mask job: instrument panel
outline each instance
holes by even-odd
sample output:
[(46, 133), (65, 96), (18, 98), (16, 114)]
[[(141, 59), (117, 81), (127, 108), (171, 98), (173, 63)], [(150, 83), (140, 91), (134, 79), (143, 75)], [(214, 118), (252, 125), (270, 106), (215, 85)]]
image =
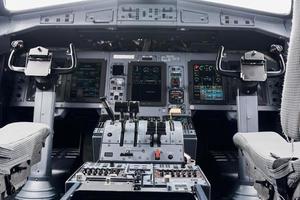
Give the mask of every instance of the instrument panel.
[[(121, 162), (112, 164), (112, 162), (87, 162), (80, 167), (66, 182), (65, 187), (68, 192), (65, 196), (70, 197), (67, 199), (96, 199), (100, 196), (106, 199), (120, 199), (120, 192), (122, 192), (122, 198), (127, 200), (132, 199), (152, 199), (157, 198), (157, 194), (159, 195), (159, 199), (200, 199), (210, 199), (211, 187), (209, 182), (202, 171), (199, 166), (195, 166), (191, 165), (183, 166), (180, 164), (168, 164), (127, 163)], [(74, 187), (77, 183), (80, 187)]]
[(222, 78), (222, 76), (217, 73), (216, 70), (215, 62), (192, 61), (188, 63), (189, 72), (190, 88), (189, 93), (190, 91), (190, 102), (197, 104), (220, 104), (224, 103), (225, 99)]
[[(76, 72), (70, 75), (63, 75), (58, 78), (56, 86), (57, 98), (56, 108), (101, 108), (99, 101), (99, 97), (106, 96), (110, 104), (114, 105), (114, 101), (121, 101), (132, 100), (141, 102), (141, 116), (145, 115), (150, 116), (161, 116), (168, 115), (169, 110), (175, 107), (180, 109), (182, 114), (190, 115), (191, 110), (236, 110), (236, 89), (238, 86), (238, 81), (226, 77), (222, 77), (216, 72), (215, 63), (216, 54), (212, 53), (183, 53), (161, 52), (112, 52), (82, 51), (78, 53), (78, 60), (79, 64)], [(282, 84), (282, 78), (269, 78), (266, 82), (259, 85), (258, 95), (259, 99), (259, 110), (272, 111), (278, 110), (280, 104)], [(34, 105), (34, 98), (35, 84), (33, 79), (30, 79), (21, 74), (16, 74), (13, 93), (11, 100), (11, 106), (27, 107)], [(243, 52), (235, 52), (228, 54), (227, 62), (223, 65), (228, 68), (235, 68)], [(276, 68), (274, 61), (267, 61), (271, 68)]]
[(98, 99), (104, 95), (105, 82), (106, 74), (105, 75), (106, 69), (106, 62), (102, 59), (80, 59), (76, 71), (71, 75), (69, 81), (68, 79), (69, 84), (67, 86), (66, 90), (67, 92), (66, 101), (75, 102), (100, 102)]
[(127, 99), (133, 101), (140, 101), (140, 106), (164, 106), (166, 102), (165, 101), (166, 77), (166, 64), (162, 62), (130, 62), (128, 68), (128, 77), (127, 90), (128, 92)]
[(120, 5), (118, 9), (118, 20), (121, 21), (176, 21), (177, 19), (177, 8), (175, 5), (167, 4), (159, 4), (155, 5), (151, 4), (126, 4), (124, 5)]

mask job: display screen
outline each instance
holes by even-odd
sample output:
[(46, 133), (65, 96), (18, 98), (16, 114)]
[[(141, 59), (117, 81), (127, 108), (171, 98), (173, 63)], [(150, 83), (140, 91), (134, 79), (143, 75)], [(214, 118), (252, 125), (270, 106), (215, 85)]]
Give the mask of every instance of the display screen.
[(112, 71), (112, 75), (117, 76), (124, 75), (124, 65), (113, 65)]
[(104, 62), (94, 61), (90, 60), (88, 61), (79, 61), (76, 71), (72, 74), (71, 79), (69, 95), (69, 100), (72, 101), (76, 101), (85, 102), (83, 101), (92, 102), (98, 102), (102, 92), (102, 90), (104, 91), (103, 85), (104, 85), (103, 79), (105, 78), (105, 72), (103, 68), (107, 68), (104, 66)]
[(165, 94), (163, 93), (165, 86), (165, 71), (166, 66), (162, 63), (148, 62), (150, 63), (144, 62), (135, 62), (130, 64), (129, 69), (129, 94), (130, 100), (135, 101), (140, 101), (142, 105), (149, 105), (149, 106), (153, 105), (164, 104), (164, 99)]
[(216, 69), (215, 64), (211, 63), (212, 64), (199, 62), (192, 61), (189, 65), (191, 73), (192, 79), (191, 91), (192, 93), (192, 100), (197, 103), (208, 103), (225, 101), (222, 81), (222, 77), (216, 71)]

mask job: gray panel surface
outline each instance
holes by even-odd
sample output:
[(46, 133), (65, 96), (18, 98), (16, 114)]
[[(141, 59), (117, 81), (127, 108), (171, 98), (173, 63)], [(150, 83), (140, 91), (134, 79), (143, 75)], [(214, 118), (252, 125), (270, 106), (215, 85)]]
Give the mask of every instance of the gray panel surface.
[[(134, 140), (134, 123), (127, 121), (125, 130), (124, 139), (124, 145), (120, 146), (121, 127), (121, 123), (117, 120), (114, 124), (110, 121), (106, 121), (104, 125), (103, 132), (103, 137), (102, 144), (100, 152), (100, 161), (131, 162), (172, 162), (179, 163), (184, 161), (183, 155), (184, 151), (183, 128), (181, 122), (174, 121), (174, 130), (170, 130), (170, 126), (168, 122), (165, 122), (166, 126), (166, 135), (161, 135), (161, 147), (156, 144), (152, 147), (150, 145), (150, 135), (147, 135), (147, 121), (143, 120), (139, 121), (138, 129), (137, 146), (133, 146)], [(158, 150), (160, 151), (160, 159), (156, 160), (154, 156), (154, 152)], [(127, 152), (132, 154), (132, 156), (121, 156), (121, 154)]]
[[(162, 62), (166, 63), (166, 86), (167, 90), (165, 93), (165, 106), (157, 106), (153, 107), (145, 106), (140, 106), (140, 116), (161, 116), (168, 115), (169, 108), (178, 107), (182, 108), (182, 114), (190, 114), (192, 110), (237, 110), (235, 103), (235, 97), (231, 100), (228, 99), (224, 104), (220, 105), (190, 104), (189, 92), (188, 88), (190, 80), (188, 73), (188, 61), (195, 60), (206, 62), (213, 62), (217, 55), (213, 53), (188, 53), (166, 52), (111, 52), (89, 51), (79, 51), (78, 56), (79, 60), (97, 60), (101, 59), (106, 60), (106, 73), (104, 69), (106, 77), (105, 85), (101, 84), (101, 89), (100, 94), (104, 94), (113, 108), (114, 108), (115, 96), (118, 96), (118, 101), (127, 100), (127, 86), (128, 64), (133, 61), (136, 62), (140, 61), (145, 62), (143, 58), (147, 57), (147, 59), (152, 58), (149, 62)], [(21, 74), (16, 74), (15, 82), (11, 102), (11, 106), (29, 107), (33, 107), (32, 96), (28, 96), (29, 92), (32, 95), (30, 87), (29, 80)], [(282, 84), (278, 78), (267, 79), (266, 87), (263, 87), (263, 91), (266, 96), (266, 104), (262, 105), (259, 105), (258, 109), (262, 111), (275, 111), (279, 109), (281, 91), (280, 87)], [(99, 109), (103, 107), (100, 103), (76, 102), (69, 102), (66, 100), (68, 96), (66, 89), (70, 83), (63, 78), (58, 81), (56, 90), (59, 94), (57, 92), (57, 99), (56, 108), (92, 108)], [(171, 83), (171, 78), (174, 77), (172, 67), (182, 67), (183, 71), (180, 70), (177, 72), (182, 74), (180, 88), (184, 93), (184, 98), (183, 103), (173, 104), (169, 102), (169, 92), (172, 88)], [(124, 66), (124, 74), (116, 76), (112, 75), (112, 66), (116, 64)], [(229, 60), (239, 60), (241, 53), (237, 52), (230, 54)], [(235, 90), (235, 86), (230, 85), (234, 83), (225, 81), (224, 84), (225, 93), (231, 86)], [(104, 114), (106, 113), (104, 109), (100, 110)], [(119, 85), (118, 80), (122, 80)], [(111, 82), (113, 79), (114, 83)]]
[[(286, 20), (290, 21), (289, 17), (282, 17), (274, 15), (270, 15), (259, 13), (242, 11), (224, 6), (209, 5), (206, 2), (177, 0), (178, 1), (160, 1), (156, 2), (150, 1), (106, 0), (101, 1), (94, 1), (55, 7), (40, 11), (35, 11), (27, 13), (18, 13), (12, 16), (10, 21), (4, 20), (0, 20), (0, 27), (1, 25), (0, 35), (7, 35), (24, 31), (27, 29), (36, 29), (40, 27), (50, 27), (54, 26), (68, 27), (73, 26), (83, 28), (98, 28), (133, 27), (172, 27), (179, 28), (183, 27), (196, 29), (201, 28), (210, 28), (223, 30), (224, 26), (234, 29), (240, 28), (268, 33), (270, 34), (288, 38), (290, 34), (289, 26), (285, 26)], [(222, 13), (226, 13), (230, 18), (229, 23), (226, 23)], [(199, 21), (191, 18), (197, 18), (201, 14)], [(247, 16), (255, 16), (255, 24), (253, 17), (244, 17)], [(153, 9), (153, 15), (149, 12)], [(106, 12), (99, 12), (101, 10)]]

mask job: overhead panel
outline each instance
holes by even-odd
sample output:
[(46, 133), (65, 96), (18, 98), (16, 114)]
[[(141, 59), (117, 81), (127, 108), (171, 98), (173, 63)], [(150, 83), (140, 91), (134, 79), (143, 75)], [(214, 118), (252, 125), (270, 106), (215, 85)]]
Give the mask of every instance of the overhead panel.
[(41, 24), (73, 24), (74, 22), (74, 14), (70, 12), (68, 13), (66, 13), (58, 15), (41, 16), (40, 21)]

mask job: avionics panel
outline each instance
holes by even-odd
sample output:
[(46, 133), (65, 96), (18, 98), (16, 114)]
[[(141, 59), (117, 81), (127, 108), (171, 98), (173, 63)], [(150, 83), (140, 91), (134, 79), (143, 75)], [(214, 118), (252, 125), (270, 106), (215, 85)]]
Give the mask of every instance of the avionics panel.
[[(99, 63), (94, 65), (102, 69), (99, 71), (94, 71), (94, 75), (83, 75), (88, 77), (85, 81), (91, 79), (91, 83), (88, 84), (86, 91), (101, 91), (95, 94), (96, 97), (86, 96), (81, 98), (70, 95), (71, 87), (71, 78), (79, 75), (75, 74), (63, 75), (58, 78), (56, 88), (57, 101), (56, 108), (99, 108), (98, 96), (107, 96), (110, 103), (113, 105), (115, 101), (123, 101), (131, 98), (128, 94), (127, 88), (131, 91), (131, 73), (128, 73), (128, 65), (131, 69), (134, 64), (153, 66), (156, 65), (163, 66), (161, 73), (162, 87), (162, 94), (161, 98), (163, 103), (147, 101), (142, 102), (141, 113), (146, 113), (152, 116), (158, 116), (167, 115), (168, 109), (173, 107), (182, 108), (183, 114), (189, 114), (191, 110), (236, 110), (236, 93), (239, 82), (226, 77), (221, 77), (223, 82), (215, 83), (208, 83), (205, 85), (217, 85), (213, 91), (206, 91), (207, 94), (215, 92), (219, 98), (200, 98), (200, 91), (199, 87), (200, 83), (194, 84), (193, 72), (195, 72), (193, 68), (195, 64), (201, 64), (214, 66), (215, 53), (189, 53), (167, 52), (125, 52), (110, 52), (88, 51), (78, 51), (79, 62), (93, 65), (90, 63)], [(269, 78), (266, 83), (260, 84), (258, 92), (259, 108), (260, 111), (277, 111), (280, 104), (282, 87), (282, 77), (276, 78)], [(10, 105), (18, 107), (34, 107), (34, 81), (25, 76), (24, 74), (16, 73), (14, 79)], [(242, 52), (227, 52), (227, 58), (223, 63), (225, 69), (238, 69)], [(277, 70), (277, 63), (267, 58), (268, 70)], [(205, 76), (214, 78), (216, 74), (214, 70)], [(202, 78), (206, 72), (196, 73)], [(114, 57), (114, 55), (127, 55), (127, 57)], [(193, 90), (197, 90), (198, 86), (198, 94), (194, 95)], [(166, 75), (163, 75), (166, 68)], [(63, 65), (58, 62), (58, 66)], [(94, 82), (101, 83), (98, 85)], [(81, 67), (80, 63), (77, 67)], [(222, 93), (224, 96), (222, 101)]]
[(215, 62), (211, 61), (201, 61), (193, 60), (188, 63), (189, 81), (189, 88), (190, 102), (193, 104), (223, 104), (225, 101), (225, 97), (222, 78), (216, 71)]
[(134, 101), (140, 101), (140, 105), (145, 106), (165, 106), (166, 102), (166, 64), (163, 62), (130, 62), (128, 65), (128, 76), (127, 99)]
[(93, 102), (91, 103), (99, 102), (100, 97), (104, 95), (105, 86), (106, 68), (106, 61), (102, 59), (80, 59), (76, 71), (71, 75), (69, 81), (68, 79), (69, 84), (67, 86), (67, 90), (66, 94), (67, 94), (66, 100), (70, 102)]

